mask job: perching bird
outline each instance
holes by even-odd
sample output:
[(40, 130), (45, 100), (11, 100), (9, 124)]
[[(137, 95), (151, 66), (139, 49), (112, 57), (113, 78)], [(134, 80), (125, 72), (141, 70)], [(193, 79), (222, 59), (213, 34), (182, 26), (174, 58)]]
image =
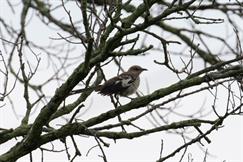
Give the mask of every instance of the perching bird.
[(137, 88), (139, 87), (140, 81), (139, 74), (140, 76), (141, 72), (148, 70), (137, 65), (136, 65), (129, 67), (128, 71), (121, 74), (106, 81), (103, 85), (100, 85), (94, 90), (103, 95), (111, 95), (113, 94), (123, 96), (128, 96), (136, 92)]

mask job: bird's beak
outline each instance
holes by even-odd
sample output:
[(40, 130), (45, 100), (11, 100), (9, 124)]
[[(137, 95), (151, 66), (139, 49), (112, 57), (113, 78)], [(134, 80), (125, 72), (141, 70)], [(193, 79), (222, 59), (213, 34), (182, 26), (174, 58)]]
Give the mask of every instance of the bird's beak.
[(143, 68), (142, 71), (147, 71), (147, 69), (145, 68)]

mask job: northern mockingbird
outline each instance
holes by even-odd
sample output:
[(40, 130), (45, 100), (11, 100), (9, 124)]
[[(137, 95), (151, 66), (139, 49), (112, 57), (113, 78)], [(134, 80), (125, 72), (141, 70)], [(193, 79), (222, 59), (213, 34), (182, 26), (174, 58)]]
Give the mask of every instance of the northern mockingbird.
[(94, 90), (103, 95), (111, 95), (113, 94), (123, 96), (128, 96), (136, 92), (137, 88), (139, 87), (140, 81), (139, 75), (140, 75), (142, 71), (148, 70), (137, 65), (136, 65), (129, 67), (128, 71), (121, 74), (106, 81), (103, 85), (100, 85)]

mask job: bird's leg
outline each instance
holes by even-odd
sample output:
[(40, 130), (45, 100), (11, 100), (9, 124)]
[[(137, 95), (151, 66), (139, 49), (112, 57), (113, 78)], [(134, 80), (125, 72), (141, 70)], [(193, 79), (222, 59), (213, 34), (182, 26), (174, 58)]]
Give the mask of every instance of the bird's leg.
[(115, 94), (114, 96), (116, 100), (115, 107), (119, 106), (117, 105), (121, 106), (121, 103), (119, 101), (119, 96)]
[[(113, 103), (116, 109), (118, 107), (118, 103), (120, 107), (121, 105), (121, 103), (119, 101), (119, 96), (115, 94), (114, 97), (116, 101), (114, 103), (114, 100), (112, 96), (111, 97), (112, 101), (113, 99)], [(118, 117), (118, 121), (121, 123), (121, 127), (123, 132), (126, 132), (124, 125), (122, 125), (123, 121), (120, 115), (116, 116)]]
[[(134, 100), (136, 97), (135, 98), (127, 96), (123, 96), (131, 100)], [(136, 92), (137, 97), (141, 97), (142, 95), (140, 93)]]
[(123, 96), (131, 100), (134, 100), (135, 98), (127, 96)]

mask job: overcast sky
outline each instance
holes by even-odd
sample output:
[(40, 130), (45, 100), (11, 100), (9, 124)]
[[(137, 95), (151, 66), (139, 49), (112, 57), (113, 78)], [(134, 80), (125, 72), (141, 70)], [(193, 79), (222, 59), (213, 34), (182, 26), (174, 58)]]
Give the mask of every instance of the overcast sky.
[[(211, 139), (212, 143), (208, 144), (202, 139), (203, 146), (195, 144), (187, 149), (189, 153), (185, 157), (193, 158), (195, 162), (203, 161), (204, 154), (202, 150), (206, 150), (210, 153), (207, 162), (222, 162), (224, 159), (227, 162), (239, 162), (243, 161), (243, 117), (233, 116), (224, 121), (224, 127), (215, 132), (211, 133), (208, 137)], [(135, 161), (139, 162), (154, 161), (159, 158), (161, 143), (162, 139), (164, 143), (163, 156), (169, 153), (174, 149), (182, 144), (182, 138), (175, 135), (162, 132), (153, 134), (132, 140), (119, 140), (115, 141), (105, 139), (106, 142), (110, 144), (110, 148), (104, 148), (108, 161), (120, 162), (127, 161)], [(142, 57), (127, 57), (122, 60), (123, 67), (127, 69), (134, 64), (141, 65), (149, 70), (141, 74), (141, 85), (139, 89), (142, 93), (147, 94), (152, 92), (157, 89), (167, 86), (179, 80), (173, 73), (158, 65), (154, 64), (153, 60), (162, 58), (161, 52), (151, 51), (148, 56)], [(10, 103), (5, 101), (0, 104), (6, 104), (6, 106), (0, 109), (0, 128), (15, 128), (21, 123), (21, 118), (25, 112), (25, 103), (23, 97), (23, 89), (20, 84), (16, 84), (16, 89), (11, 95), (12, 99), (16, 106), (15, 110), (19, 118), (18, 120), (14, 114)], [(207, 91), (194, 95), (180, 102), (178, 106), (178, 112), (185, 114), (189, 114), (196, 111), (205, 105), (205, 109), (209, 109), (212, 104), (211, 94)], [(47, 45), (47, 41), (54, 37), (58, 37), (58, 31), (52, 30), (47, 30), (40, 21), (35, 18), (35, 13), (32, 13), (32, 18), (27, 29), (30, 30), (27, 36), (32, 40), (36, 41), (37, 43)], [(90, 106), (88, 111), (81, 117), (84, 120), (107, 111), (113, 109), (112, 105), (109, 98), (93, 93), (84, 104)], [(94, 137), (85, 137), (81, 136), (76, 139), (82, 154), (76, 161), (104, 161), (96, 155), (101, 154), (98, 148), (93, 149), (88, 153), (89, 149), (96, 144)], [(5, 19), (5, 21), (10, 22), (15, 26), (19, 26), (20, 11), (21, 7), (16, 7), (16, 11), (15, 16), (10, 10), (5, 1), (0, 0), (0, 17)], [(49, 72), (45, 70), (47, 58), (42, 52), (39, 56), (42, 60), (40, 74), (34, 78), (35, 83), (42, 80), (48, 76)], [(65, 153), (51, 153), (45, 152), (44, 161), (68, 161)], [(202, 25), (197, 28), (203, 28), (215, 34), (220, 35), (225, 34), (225, 25)], [(117, 69), (115, 65), (111, 64), (104, 68), (107, 79), (117, 74)], [(218, 110), (223, 112), (225, 108), (226, 93), (219, 95), (222, 97), (217, 100), (218, 104)], [(8, 150), (17, 141), (13, 140), (0, 146), (0, 155)], [(145, 126), (145, 128), (152, 127), (151, 123), (148, 120), (144, 119), (138, 121), (136, 124)], [(40, 149), (33, 152), (34, 162), (41, 161)], [(57, 85), (50, 85), (43, 90), (47, 93), (53, 94)], [(64, 147), (59, 141), (55, 141), (56, 149), (62, 150)], [(196, 60), (194, 65), (196, 69), (202, 68), (201, 61)], [(178, 159), (183, 152), (181, 152), (174, 157), (166, 161), (173, 162)], [(215, 50), (221, 46), (219, 45), (208, 39), (210, 45), (214, 46)], [(137, 113), (136, 111), (122, 115), (122, 117), (127, 118)], [(175, 56), (174, 65), (182, 64), (179, 57)], [(170, 122), (181, 120), (181, 117), (171, 116)], [(29, 155), (18, 160), (18, 162), (24, 162), (29, 161)], [(181, 48), (180, 45), (170, 45), (169, 49)], [(209, 14), (222, 18), (223, 16), (216, 12)], [(40, 110), (38, 109), (32, 115), (32, 121)], [(79, 13), (70, 6), (71, 14)], [(70, 152), (74, 154), (74, 150), (70, 143)], [(130, 101), (127, 99), (122, 99), (121, 102), (126, 103)], [(59, 119), (57, 123), (64, 123), (64, 119)], [(78, 47), (73, 53), (80, 52)], [(153, 40), (149, 40), (148, 44), (153, 44)], [(0, 51), (4, 51), (0, 42)], [(214, 114), (211, 114), (210, 118), (215, 118)], [(184, 24), (181, 22), (176, 25), (180, 26)], [(64, 14), (60, 11), (55, 14)], [(45, 146), (50, 148), (50, 143)], [(16, 67), (20, 64), (16, 61)], [(185, 162), (189, 159), (183, 158)], [(5, 56), (9, 53), (3, 53)], [(149, 90), (146, 85), (149, 84)], [(72, 71), (71, 67), (68, 71)], [(85, 111), (84, 109), (81, 113)]]

